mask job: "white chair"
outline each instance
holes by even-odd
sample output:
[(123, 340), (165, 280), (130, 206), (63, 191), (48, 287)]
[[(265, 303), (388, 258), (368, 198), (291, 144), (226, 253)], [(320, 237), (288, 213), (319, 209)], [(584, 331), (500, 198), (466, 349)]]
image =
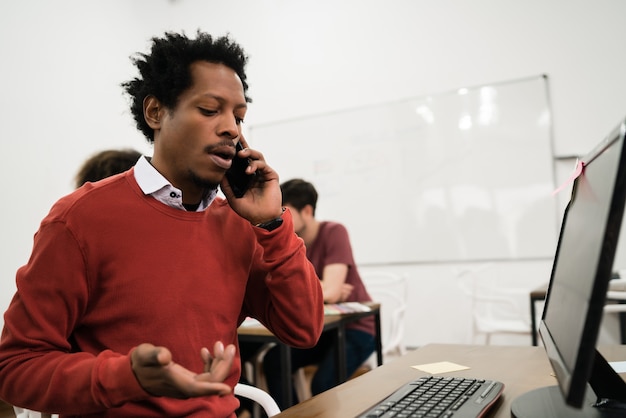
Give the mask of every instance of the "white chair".
[[(381, 304), (380, 309), (383, 358), (383, 363), (395, 357), (404, 355), (406, 352), (406, 346), (404, 342), (405, 318), (408, 296), (408, 288), (407, 277), (405, 273), (398, 274), (385, 271), (361, 271), (361, 277), (369, 294), (374, 301)], [(365, 363), (371, 365), (375, 354)], [(377, 362), (373, 361), (374, 367)]]
[(605, 304), (604, 311), (606, 313), (615, 313), (626, 312), (626, 278), (618, 278), (609, 281), (609, 289), (607, 293), (607, 304)]
[(16, 416), (16, 418), (58, 418), (59, 416), (58, 414), (54, 414), (42, 413), (35, 411), (14, 406), (13, 408)]
[(248, 381), (263, 390), (267, 391), (267, 385), (263, 371), (263, 362), (265, 354), (277, 344), (273, 342), (269, 342), (264, 344), (250, 359), (242, 364), (242, 372)]
[[(247, 398), (255, 402), (261, 406), (268, 417), (271, 417), (280, 413), (281, 412), (279, 407), (273, 398), (266, 392), (256, 387), (239, 383), (237, 383), (234, 388), (234, 393), (235, 395)], [(52, 414), (42, 413), (18, 407), (13, 407), (17, 418), (58, 418), (59, 414)]]
[(626, 312), (626, 292), (609, 291), (607, 294), (607, 304), (605, 304), (604, 309), (604, 313), (622, 313)]
[(257, 387), (240, 383), (237, 383), (234, 388), (234, 393), (235, 395), (247, 398), (255, 402), (261, 406), (268, 417), (271, 417), (280, 413), (281, 412), (279, 407), (273, 398), (265, 391)]
[(604, 307), (604, 313), (615, 313), (626, 312), (626, 279), (614, 279), (609, 282), (609, 289), (607, 293), (607, 302)]
[(467, 268), (457, 271), (456, 277), (458, 286), (471, 298), (472, 330), (472, 343), (476, 342), (477, 337), (484, 335), (483, 343), (487, 345), (491, 344), (493, 334), (526, 335), (531, 336), (530, 314), (524, 309), (528, 296), (528, 289), (501, 286), (493, 264), (489, 263), (474, 268)]

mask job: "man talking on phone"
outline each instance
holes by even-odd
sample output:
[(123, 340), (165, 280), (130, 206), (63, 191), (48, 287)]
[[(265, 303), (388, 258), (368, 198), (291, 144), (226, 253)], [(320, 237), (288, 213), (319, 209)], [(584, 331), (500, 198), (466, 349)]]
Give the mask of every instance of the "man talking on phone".
[[(133, 169), (94, 183), (88, 183), (56, 202), (36, 233), (30, 261), (16, 272), (17, 291), (5, 315), (5, 324), (0, 342), (0, 397), (11, 404), (32, 410), (66, 416), (98, 417), (139, 416), (232, 417), (239, 403), (232, 392), (241, 370), (237, 344), (237, 327), (247, 315), (258, 319), (286, 344), (302, 348), (315, 346), (323, 325), (323, 299), (318, 277), (306, 257), (304, 243), (294, 234), (291, 213), (282, 209), (278, 174), (268, 165), (260, 151), (248, 148), (241, 128), (247, 109), (246, 54), (229, 36), (215, 37), (199, 32), (194, 39), (174, 32), (152, 40), (150, 52), (133, 57), (139, 75), (122, 85), (130, 100), (130, 107), (138, 128), (154, 146), (153, 157), (141, 157)], [(245, 171), (253, 179), (241, 197), (236, 197), (225, 176), (233, 162), (237, 142), (245, 148), (236, 155), (249, 163)], [(220, 186), (226, 199), (216, 196)]]

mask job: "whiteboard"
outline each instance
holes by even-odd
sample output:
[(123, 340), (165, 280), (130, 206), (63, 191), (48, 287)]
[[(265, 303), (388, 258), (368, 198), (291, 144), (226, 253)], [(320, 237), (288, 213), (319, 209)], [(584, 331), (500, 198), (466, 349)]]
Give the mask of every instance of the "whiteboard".
[(316, 219), (342, 222), (348, 229), (357, 263), (362, 265), (480, 260), (515, 260), (553, 257), (558, 234), (557, 200), (552, 194), (555, 184), (547, 76), (539, 76), (526, 79), (480, 86), (444, 93), (251, 127), (248, 134), (250, 146), (261, 151), (270, 165), (278, 171), (281, 182), (296, 177), (312, 182), (319, 192)]

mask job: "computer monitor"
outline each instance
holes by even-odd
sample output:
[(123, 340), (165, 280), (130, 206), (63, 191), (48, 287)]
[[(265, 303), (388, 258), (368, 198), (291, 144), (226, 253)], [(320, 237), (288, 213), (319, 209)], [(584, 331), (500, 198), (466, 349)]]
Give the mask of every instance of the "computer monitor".
[(626, 125), (625, 120), (581, 161), (582, 171), (574, 181), (570, 200), (565, 210), (539, 332), (559, 386), (541, 388), (524, 394), (513, 401), (511, 411), (514, 417), (529, 417), (626, 416), (626, 384), (597, 350), (596, 346), (619, 236), (626, 198), (626, 148), (624, 144)]

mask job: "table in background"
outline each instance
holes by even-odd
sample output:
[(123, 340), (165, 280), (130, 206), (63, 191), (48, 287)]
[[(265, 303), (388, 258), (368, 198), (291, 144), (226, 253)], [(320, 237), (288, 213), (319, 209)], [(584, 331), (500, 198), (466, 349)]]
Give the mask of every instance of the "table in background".
[[(380, 313), (380, 304), (373, 302), (363, 303), (371, 309), (369, 311), (345, 313), (339, 314), (326, 314), (324, 317), (324, 323), (323, 332), (335, 332), (335, 343), (334, 345), (338, 376), (337, 385), (347, 380), (346, 370), (345, 331), (346, 324), (368, 316), (374, 316), (376, 333), (375, 337), (376, 345), (377, 364), (382, 366), (382, 343)], [(262, 343), (273, 342), (279, 344), (282, 370), (291, 370), (291, 354), (290, 347), (281, 342), (266, 328), (260, 324), (255, 326), (240, 326), (238, 329), (238, 337), (241, 342), (258, 342)], [(284, 404), (293, 405), (293, 383), (291, 373), (283, 373), (282, 380), (283, 396), (285, 397)]]
[[(536, 320), (536, 302), (544, 302), (547, 292), (547, 284), (531, 291), (530, 294), (530, 305), (531, 327), (532, 346), (538, 346), (538, 330)], [(626, 312), (619, 312), (620, 339), (622, 344), (626, 344)], [(624, 300), (617, 300), (616, 303), (624, 303)], [(611, 301), (611, 299), (607, 299), (607, 301)]]
[(537, 347), (538, 343), (538, 338), (536, 318), (536, 302), (543, 302), (547, 293), (547, 286), (542, 286), (536, 289), (535, 289), (530, 292), (530, 305), (531, 327), (531, 331), (532, 345)]
[[(557, 384), (543, 347), (519, 346), (484, 346), (441, 344), (431, 344), (420, 348), (349, 381), (285, 410), (276, 417), (283, 418), (296, 417), (321, 418), (354, 417), (363, 412), (392, 393), (404, 383), (429, 374), (411, 367), (415, 365), (447, 361), (470, 367), (470, 369), (442, 374), (442, 376), (481, 378), (497, 380), (503, 382), (505, 386), (503, 393), (500, 398), (490, 411), (488, 417), (511, 417), (511, 404), (517, 397), (533, 389)], [(600, 347), (599, 350), (608, 361), (626, 360), (626, 346)]]

